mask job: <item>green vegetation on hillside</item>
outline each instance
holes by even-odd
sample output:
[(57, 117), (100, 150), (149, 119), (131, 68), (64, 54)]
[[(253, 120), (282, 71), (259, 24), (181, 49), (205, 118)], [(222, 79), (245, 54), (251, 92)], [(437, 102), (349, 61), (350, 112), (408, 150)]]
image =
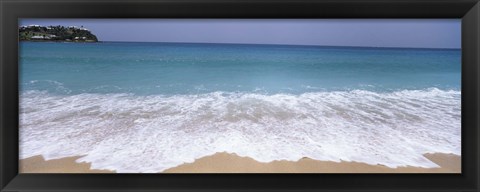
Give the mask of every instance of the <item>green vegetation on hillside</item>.
[(83, 42), (98, 42), (98, 38), (87, 29), (82, 26), (78, 27), (74, 26), (66, 27), (58, 25), (59, 26), (49, 26), (31, 25), (26, 26), (21, 26), (19, 29), (19, 37), (20, 41), (60, 41)]

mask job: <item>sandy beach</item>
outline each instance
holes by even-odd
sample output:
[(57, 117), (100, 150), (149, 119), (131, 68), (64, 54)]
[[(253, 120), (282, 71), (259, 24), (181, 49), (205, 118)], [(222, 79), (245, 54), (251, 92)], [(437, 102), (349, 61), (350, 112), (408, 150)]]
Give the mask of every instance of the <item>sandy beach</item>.
[[(166, 170), (162, 173), (461, 173), (461, 157), (456, 155), (437, 153), (423, 155), (441, 167), (439, 168), (399, 167), (397, 168), (391, 168), (381, 165), (372, 165), (356, 162), (341, 162), (319, 161), (308, 158), (304, 158), (298, 161), (275, 161), (267, 163), (262, 163), (248, 157), (241, 157), (234, 154), (224, 153), (216, 153), (216, 154), (198, 159), (192, 163), (188, 163), (172, 168)], [(104, 170), (92, 170), (89, 163), (78, 163), (74, 162), (81, 157), (70, 157), (45, 161), (40, 155), (20, 160), (19, 173), (114, 173), (114, 171)]]
[(112, 171), (106, 170), (102, 170), (90, 169), (91, 167), (90, 163), (76, 163), (75, 161), (82, 156), (68, 157), (59, 159), (47, 160), (47, 161), (41, 156), (35, 156), (19, 160), (19, 173), (115, 173)]

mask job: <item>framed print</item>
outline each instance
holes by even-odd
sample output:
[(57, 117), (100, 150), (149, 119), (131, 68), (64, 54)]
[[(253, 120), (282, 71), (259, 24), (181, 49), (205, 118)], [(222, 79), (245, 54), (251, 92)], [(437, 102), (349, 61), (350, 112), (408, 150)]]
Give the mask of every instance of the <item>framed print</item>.
[(389, 190), (394, 191), (425, 190), (477, 191), (479, 175), (478, 168), (479, 5), (477, 1), (304, 1), (300, 2), (278, 1), (208, 1), (196, 2), (144, 1), (8, 1), (2, 1), (1, 126), (1, 187), (5, 191), (58, 190), (114, 191), (171, 190), (313, 190), (336, 191)]
[(20, 19), (19, 102), (19, 173), (77, 173), (102, 172), (125, 173), (404, 173), (461, 173), (461, 19), (294, 19)]

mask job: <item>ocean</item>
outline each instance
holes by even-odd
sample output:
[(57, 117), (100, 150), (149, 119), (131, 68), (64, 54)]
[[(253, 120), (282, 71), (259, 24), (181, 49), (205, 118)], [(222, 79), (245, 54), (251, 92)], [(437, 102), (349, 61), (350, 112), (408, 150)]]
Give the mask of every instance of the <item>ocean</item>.
[(127, 173), (155, 173), (219, 152), (227, 152), (250, 157), (261, 162), (280, 160), (296, 161), (304, 157), (328, 161), (352, 161), (396, 167), (400, 166), (439, 167), (421, 155), (425, 153), (450, 153), (461, 155), (461, 49), (380, 48), (356, 47), (185, 43), (150, 43), (110, 42), (88, 43), (20, 42), (20, 159), (42, 154), (47, 160), (71, 156), (83, 156), (79, 161), (92, 163), (93, 169), (109, 169)]

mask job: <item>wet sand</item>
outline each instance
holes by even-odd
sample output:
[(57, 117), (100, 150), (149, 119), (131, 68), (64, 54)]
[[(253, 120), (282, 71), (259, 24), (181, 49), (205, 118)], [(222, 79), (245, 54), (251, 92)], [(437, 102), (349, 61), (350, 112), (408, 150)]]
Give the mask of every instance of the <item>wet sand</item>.
[[(456, 155), (437, 153), (423, 155), (441, 167), (439, 168), (434, 168), (404, 167), (392, 168), (381, 165), (372, 165), (356, 162), (343, 162), (320, 161), (307, 158), (300, 159), (299, 161), (275, 161), (267, 163), (262, 163), (248, 157), (241, 157), (234, 154), (224, 153), (216, 153), (216, 154), (198, 159), (192, 163), (188, 163), (162, 171), (165, 173), (461, 173), (461, 157)], [(74, 162), (81, 157), (70, 157), (45, 161), (41, 156), (36, 156), (20, 160), (19, 173), (114, 173), (113, 171), (107, 170), (94, 170), (90, 169), (90, 163), (78, 163)]]
[(105, 170), (101, 170), (91, 169), (90, 163), (80, 163), (74, 162), (82, 156), (69, 157), (58, 159), (46, 160), (41, 156), (35, 156), (20, 160), (19, 165), (19, 173), (114, 173), (113, 171)]
[(307, 158), (300, 159), (299, 161), (275, 161), (267, 163), (260, 163), (249, 157), (240, 157), (234, 154), (222, 153), (218, 153), (214, 155), (201, 158), (192, 163), (183, 164), (177, 167), (165, 170), (164, 172), (171, 173), (461, 173), (461, 166), (460, 156), (449, 154), (425, 154), (426, 157), (440, 166), (440, 168), (430, 168), (408, 167), (391, 168), (381, 165), (371, 165), (363, 163), (353, 162), (342, 162), (320, 161)]

